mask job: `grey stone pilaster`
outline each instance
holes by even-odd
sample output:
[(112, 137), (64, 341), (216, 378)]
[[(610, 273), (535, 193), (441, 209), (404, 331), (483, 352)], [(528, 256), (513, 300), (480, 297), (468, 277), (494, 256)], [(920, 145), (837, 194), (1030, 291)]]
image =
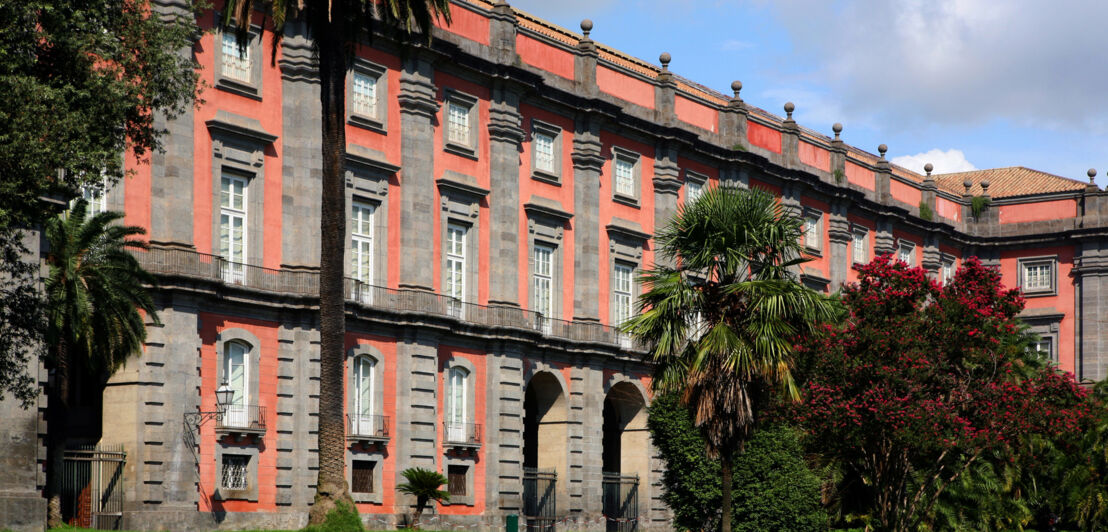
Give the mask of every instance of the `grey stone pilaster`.
[(486, 456), (486, 478), (487, 508), (505, 513), (522, 514), (523, 420), (523, 373), (522, 354), (517, 346), (501, 343), (490, 355), (487, 373), (489, 385), (487, 396), (493, 399), (486, 403), (489, 443), (489, 449), (495, 456)]
[[(397, 459), (396, 466), (398, 472), (411, 467), (421, 467), (434, 470), (439, 459), (437, 446), (438, 420), (438, 402), (437, 398), (438, 380), (438, 338), (434, 333), (409, 328), (403, 334), (398, 345), (397, 361), (396, 406), (397, 427), (396, 446)], [(405, 507), (403, 502), (398, 502), (398, 510)]]
[(801, 216), (803, 209), (800, 199), (803, 185), (798, 182), (792, 182), (786, 181), (782, 183), (782, 188), (781, 205), (793, 216)]
[(922, 205), (926, 205), (930, 209), (933, 220), (938, 218), (936, 203), (937, 190), (938, 190), (937, 184), (931, 174), (932, 166), (929, 162), (925, 166), (926, 175), (921, 187), (921, 212), (922, 210)]
[(876, 163), (875, 178), (875, 200), (880, 203), (887, 204), (892, 200), (890, 192), (890, 183), (892, 175), (890, 164), (885, 157), (887, 150), (886, 145), (882, 144), (877, 148), (880, 155), (879, 159)]
[(581, 22), (583, 37), (578, 42), (574, 59), (574, 81), (578, 94), (590, 97), (596, 96), (598, 92), (596, 77), (598, 54), (596, 43), (589, 38), (589, 34), (593, 26), (591, 20), (586, 19)]
[(438, 109), (433, 78), (434, 69), (430, 61), (413, 52), (404, 62), (400, 78), (399, 102), (401, 115), (401, 224), (400, 287), (431, 291), (433, 287), (433, 243), (430, 236), (433, 232), (433, 206), (434, 178), (433, 172), (434, 128), (432, 122)]
[(847, 150), (845, 145), (840, 136), (843, 128), (841, 123), (836, 123), (832, 125), (832, 129), (834, 136), (830, 144), (829, 154), (831, 174), (831, 178), (837, 185), (845, 187), (848, 186), (848, 182), (845, 171), (846, 156)]
[(320, 227), (322, 168), (320, 99), (317, 61), (312, 56), (312, 42), (300, 24), (290, 24), (286, 29), (279, 61), (282, 77), (282, 248), (282, 265), (315, 268), (319, 266), (319, 247), (312, 235), (316, 235)]
[(492, 7), (490, 17), (490, 43), (493, 53), (493, 59), (497, 62), (503, 64), (515, 64), (516, 56), (515, 47), (516, 43), (517, 25), (515, 14), (507, 2), (498, 2)]
[[(603, 433), (604, 387), (603, 367), (597, 362), (590, 361), (582, 366), (573, 368), (574, 374), (579, 376), (582, 395), (572, 396), (570, 400), (578, 402), (576, 406), (571, 401), (571, 414), (579, 415), (582, 422), (580, 439), (582, 454), (581, 472), (584, 516), (588, 519), (593, 519), (602, 515), (603, 505), (602, 477), (603, 469)], [(579, 385), (575, 377), (574, 386)]]
[(890, 254), (896, 252), (895, 239), (892, 233), (893, 222), (887, 218), (881, 217), (876, 221), (876, 225), (874, 243), (874, 255)]
[(828, 230), (830, 243), (829, 266), (829, 274), (831, 282), (830, 290), (834, 291), (839, 289), (847, 280), (852, 261), (849, 255), (849, 250), (852, 240), (852, 235), (849, 222), (847, 218), (849, 202), (841, 199), (832, 201), (829, 216)]
[(278, 332), (277, 377), (277, 410), (272, 418), (276, 424), (277, 476), (277, 488), (276, 501), (279, 506), (306, 507), (313, 501), (318, 472), (318, 409), (320, 376), (319, 371), (319, 335), (314, 316), (304, 316), (309, 320), (304, 323), (285, 323)]
[(588, 454), (598, 450), (585, 448), (587, 421), (586, 419), (585, 388), (586, 384), (584, 370), (579, 367), (575, 367), (570, 374), (568, 402), (569, 407), (567, 433), (569, 453), (567, 459), (567, 492), (569, 499), (569, 513), (582, 514), (587, 510), (585, 472), (586, 463)]
[(782, 123), (781, 150), (782, 160), (785, 165), (790, 168), (799, 168), (801, 165), (798, 152), (800, 129), (792, 116), (795, 106), (792, 102), (788, 102), (783, 106), (786, 113), (786, 118)]
[(938, 278), (942, 264), (942, 255), (939, 248), (939, 239), (937, 234), (931, 233), (925, 235), (921, 266), (926, 270), (928, 277), (934, 280)]
[(673, 125), (676, 121), (675, 108), (676, 82), (672, 73), (668, 69), (668, 65), (671, 57), (669, 53), (662, 53), (659, 59), (662, 66), (661, 70), (657, 76), (654, 89), (655, 99), (655, 120), (659, 123), (665, 125)]
[(734, 81), (731, 86), (733, 91), (733, 96), (725, 107), (719, 111), (720, 134), (725, 146), (732, 149), (737, 145), (745, 146), (747, 139), (747, 121), (748, 111), (743, 101), (739, 95), (743, 84), (739, 81)]
[(1075, 363), (1078, 379), (1082, 381), (1098, 381), (1108, 377), (1108, 242), (1102, 239), (1081, 241), (1073, 270), (1076, 298), (1077, 329), (1075, 333), (1077, 359)]
[(519, 93), (498, 80), (493, 86), (489, 125), (490, 151), (490, 228), (489, 303), (495, 304), (519, 306), (518, 288), (519, 246), (520, 162), (519, 149), (524, 136), (519, 111)]
[(574, 217), (573, 221), (574, 247), (574, 319), (589, 321), (599, 321), (599, 202), (601, 174), (604, 158), (601, 152), (602, 145), (599, 138), (600, 118), (583, 112), (576, 119), (572, 158), (574, 170)]
[[(656, 146), (653, 182), (654, 190), (654, 222), (655, 232), (666, 226), (677, 212), (678, 193), (682, 185), (679, 168), (677, 163), (678, 155), (676, 147), (672, 142), (664, 141), (659, 141)], [(664, 259), (656, 254), (654, 259), (656, 263), (661, 264)]]

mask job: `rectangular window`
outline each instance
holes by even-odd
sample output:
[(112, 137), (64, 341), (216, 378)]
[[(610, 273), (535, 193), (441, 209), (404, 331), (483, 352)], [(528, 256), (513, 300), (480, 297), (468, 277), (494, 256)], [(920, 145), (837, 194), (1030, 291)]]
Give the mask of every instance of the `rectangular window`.
[(694, 180), (688, 180), (686, 183), (686, 204), (690, 203), (699, 198), (703, 190), (704, 183)]
[(540, 313), (547, 318), (553, 317), (553, 262), (554, 248), (536, 243), (533, 250), (534, 258), (532, 276), (535, 308), (533, 310)]
[(446, 249), (446, 261), (445, 294), (451, 298), (449, 302), (451, 315), (459, 316), (462, 310), (462, 304), (465, 300), (466, 252), (466, 239), (468, 228), (457, 224), (448, 224), (447, 228)]
[(351, 262), (350, 273), (353, 278), (365, 284), (373, 284), (373, 236), (374, 224), (373, 215), (376, 207), (367, 203), (354, 201), (351, 205)]
[(470, 125), (469, 121), (470, 109), (462, 104), (452, 101), (447, 103), (447, 115), (448, 141), (457, 144), (464, 146), (470, 146)]
[(949, 284), (954, 278), (955, 273), (954, 262), (952, 261), (943, 261), (942, 265), (941, 274), (941, 278), (943, 285)]
[(613, 295), (613, 325), (620, 325), (629, 319), (632, 315), (633, 295), (632, 291), (633, 285), (633, 267), (627, 264), (617, 263), (614, 268), (612, 285)]
[(220, 211), (220, 255), (224, 261), (223, 268), (223, 277), (226, 282), (242, 284), (245, 280), (246, 249), (247, 193), (247, 180), (243, 177), (234, 175), (224, 174), (221, 178)]
[(448, 465), (447, 469), (448, 475), (448, 493), (452, 496), (463, 496), (467, 495), (467, 476), (469, 467), (462, 465)]
[(533, 133), (533, 148), (535, 151), (535, 166), (536, 170), (551, 174), (555, 174), (557, 170), (556, 166), (555, 151), (555, 137), (544, 132), (537, 131)]
[(369, 117), (376, 118), (378, 101), (377, 90), (377, 77), (361, 72), (354, 72), (352, 82), (352, 109), (354, 113)]
[(1031, 345), (1032, 349), (1040, 353), (1045, 357), (1050, 360), (1057, 362), (1057, 360), (1053, 344), (1053, 338), (1049, 337), (1044, 337)]
[(352, 462), (351, 483), (351, 491), (355, 493), (374, 493), (374, 471), (376, 462), (364, 460), (355, 460)]
[(898, 247), (898, 254), (897, 258), (901, 261), (910, 266), (914, 266), (914, 252), (915, 246), (913, 243), (901, 240)]
[(222, 76), (246, 83), (250, 83), (252, 66), (249, 43), (240, 49), (238, 44), (236, 35), (232, 32), (224, 32), (222, 35), (222, 55), (221, 59), (222, 71)]
[(615, 193), (621, 195), (633, 198), (635, 197), (634, 161), (621, 156), (616, 156), (614, 166), (614, 187)]
[(107, 211), (106, 195), (107, 184), (105, 180), (100, 186), (90, 185), (85, 185), (81, 187), (81, 196), (87, 203), (86, 216), (90, 218), (96, 215)]
[(1047, 263), (1036, 263), (1034, 264), (1025, 264), (1023, 270), (1023, 286), (1025, 291), (1044, 291), (1051, 290), (1052, 286), (1051, 271), (1051, 264)]
[(868, 260), (868, 230), (858, 228), (853, 230), (852, 235), (853, 264), (865, 264)]
[(819, 251), (822, 247), (822, 213), (810, 210), (805, 212), (804, 217), (804, 246), (810, 250)]
[(247, 489), (247, 477), (250, 457), (245, 455), (222, 454), (221, 481), (221, 488), (228, 490), (243, 490)]

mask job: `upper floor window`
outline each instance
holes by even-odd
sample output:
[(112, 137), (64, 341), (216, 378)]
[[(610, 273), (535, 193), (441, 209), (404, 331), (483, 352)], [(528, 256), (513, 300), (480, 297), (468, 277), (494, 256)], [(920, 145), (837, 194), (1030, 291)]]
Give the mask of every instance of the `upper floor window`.
[(555, 172), (554, 137), (544, 132), (536, 132), (533, 136), (533, 144), (535, 151), (535, 161), (536, 169), (550, 173)]
[(614, 265), (612, 286), (613, 296), (613, 310), (612, 315), (613, 325), (620, 325), (632, 317), (633, 299), (633, 266), (618, 262)]
[(252, 82), (252, 68), (251, 47), (249, 43), (240, 48), (236, 35), (232, 32), (226, 30), (222, 35), (221, 73), (225, 77), (248, 84)]
[(639, 193), (640, 167), (640, 157), (637, 153), (617, 147), (613, 147), (612, 182), (613, 198), (619, 202), (638, 207)]
[(822, 213), (808, 208), (804, 213), (804, 223), (803, 227), (804, 233), (804, 246), (809, 250), (818, 253), (822, 248)]
[(561, 179), (561, 128), (532, 119), (531, 143), (533, 178), (544, 181), (556, 183)]
[(449, 223), (447, 227), (445, 262), (446, 273), (445, 280), (445, 295), (453, 299), (449, 300), (451, 307), (450, 311), (454, 316), (461, 312), (461, 304), (465, 299), (466, 257), (466, 242), (468, 227), (459, 224)]
[(458, 103), (448, 102), (448, 137), (451, 142), (459, 144), (467, 144), (470, 132), (469, 115), (469, 109)]
[(1051, 295), (1055, 293), (1056, 289), (1055, 257), (1038, 257), (1034, 258), (1019, 258), (1020, 287), (1026, 295)]
[(535, 244), (533, 251), (533, 264), (532, 279), (534, 311), (541, 313), (545, 318), (553, 317), (553, 265), (554, 247), (540, 244)]
[(375, 206), (367, 203), (355, 201), (351, 205), (351, 262), (350, 273), (353, 278), (364, 283), (373, 284), (373, 239)]
[(347, 119), (351, 124), (379, 132), (384, 133), (387, 125), (387, 79), (388, 71), (385, 67), (371, 63), (361, 58), (356, 58), (347, 80), (347, 91), (349, 103), (347, 107)]
[(953, 280), (955, 273), (954, 260), (943, 260), (941, 268), (941, 278), (943, 285), (947, 285)]
[(621, 157), (617, 157), (615, 161), (615, 193), (630, 197), (634, 197), (634, 162), (626, 158)]
[(1053, 343), (1053, 337), (1047, 336), (1031, 344), (1031, 349), (1040, 353), (1045, 357), (1050, 360), (1057, 362), (1057, 355), (1056, 355)]
[(693, 202), (699, 198), (703, 191), (704, 184), (698, 181), (690, 180), (686, 184), (686, 203)]
[(915, 248), (915, 244), (905, 240), (901, 239), (898, 246), (898, 251), (897, 258), (909, 266), (914, 266)]
[(231, 427), (241, 427), (248, 426), (249, 418), (248, 408), (252, 397), (249, 352), (250, 354), (250, 347), (239, 341), (229, 341), (224, 346), (224, 380), (234, 392), (230, 405), (226, 408), (224, 424)]
[(852, 259), (854, 264), (865, 264), (868, 260), (868, 229), (857, 227), (852, 230)]
[(477, 114), (478, 102), (476, 98), (448, 89), (445, 98), (444, 121), (444, 150), (471, 158), (477, 158)]
[(226, 282), (243, 283), (245, 278), (247, 222), (247, 178), (238, 175), (225, 173), (221, 177), (220, 210), (220, 255), (224, 260), (223, 275)]
[(447, 396), (449, 403), (447, 407), (446, 420), (447, 441), (462, 442), (468, 441), (468, 426), (469, 420), (467, 411), (469, 379), (469, 370), (459, 366), (450, 367), (448, 378), (448, 391)]
[(353, 418), (351, 422), (351, 434), (376, 434), (375, 416), (376, 412), (375, 397), (375, 383), (376, 361), (368, 356), (358, 356), (354, 358), (353, 371)]
[(366, 73), (360, 72), (354, 72), (352, 82), (352, 103), (353, 111), (364, 116), (376, 118), (377, 112), (377, 102), (378, 98), (377, 89), (377, 78)]

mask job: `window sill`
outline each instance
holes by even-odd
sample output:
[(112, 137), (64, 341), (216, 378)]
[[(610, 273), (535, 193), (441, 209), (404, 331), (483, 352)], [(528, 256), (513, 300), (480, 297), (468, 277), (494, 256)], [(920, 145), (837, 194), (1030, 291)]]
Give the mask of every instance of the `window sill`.
[(544, 182), (556, 186), (562, 186), (558, 175), (540, 170), (534, 170), (532, 174), (532, 179), (538, 181)]
[(1021, 288), (1022, 295), (1026, 298), (1041, 297), (1049, 297), (1058, 295), (1056, 289), (1040, 289), (1032, 291), (1025, 291)]
[(639, 202), (637, 198), (632, 197), (617, 193), (613, 194), (613, 201), (619, 203), (627, 205), (635, 208), (639, 208)]
[(466, 146), (450, 142), (447, 142), (444, 146), (444, 151), (457, 155), (475, 160), (478, 160), (477, 154), (475, 149), (469, 146)]
[(262, 100), (259, 88), (252, 84), (239, 81), (229, 78), (220, 76), (216, 82), (216, 88), (222, 90), (260, 101)]
[(818, 257), (822, 257), (822, 248), (816, 248), (805, 246), (804, 249), (807, 254), (813, 256)]
[(387, 134), (386, 128), (382, 122), (374, 118), (359, 114), (352, 114), (349, 115), (347, 122), (352, 125), (382, 134)]

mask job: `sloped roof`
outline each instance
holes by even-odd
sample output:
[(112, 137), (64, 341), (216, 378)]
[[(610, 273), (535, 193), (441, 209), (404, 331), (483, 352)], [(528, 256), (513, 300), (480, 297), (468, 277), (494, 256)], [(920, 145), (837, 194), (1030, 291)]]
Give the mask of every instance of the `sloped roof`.
[(972, 183), (970, 190), (971, 195), (979, 195), (984, 193), (980, 183), (987, 180), (990, 184), (988, 191), (990, 196), (996, 198), (1037, 194), (1084, 190), (1086, 183), (1048, 173), (1019, 166), (933, 175), (940, 188), (961, 194), (965, 191), (963, 182), (967, 180)]

